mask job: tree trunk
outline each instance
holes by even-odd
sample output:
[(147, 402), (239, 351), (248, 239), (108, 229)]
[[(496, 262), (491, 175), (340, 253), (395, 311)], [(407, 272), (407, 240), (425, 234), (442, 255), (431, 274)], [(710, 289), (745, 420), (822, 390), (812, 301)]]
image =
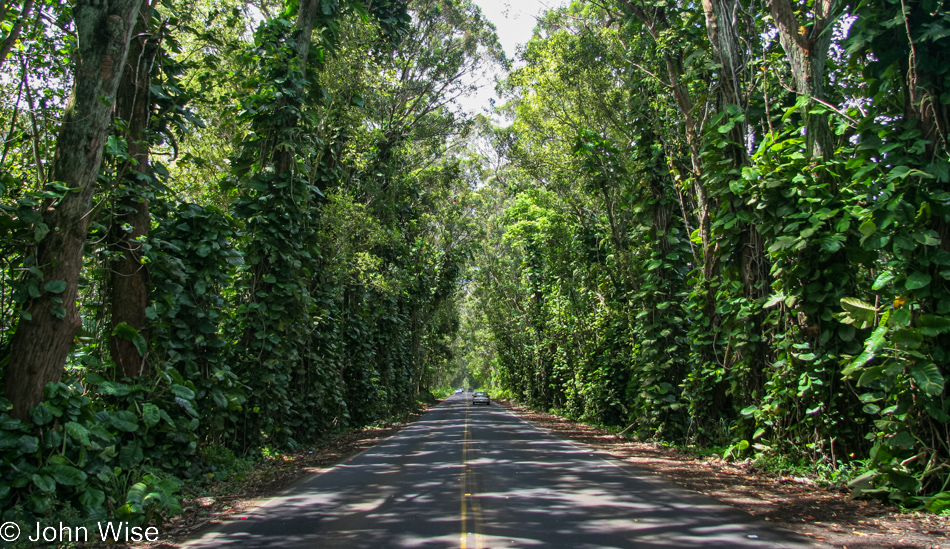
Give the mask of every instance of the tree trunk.
[(743, 57), (742, 47), (739, 41), (738, 24), (738, 6), (736, 0), (703, 0), (707, 32), (716, 60), (721, 66), (721, 93), (726, 105), (740, 105), (742, 101), (742, 84), (740, 80), (741, 70), (745, 63)]
[[(6, 373), (6, 396), (13, 404), (12, 416), (27, 419), (29, 408), (42, 401), (45, 384), (60, 380), (69, 350), (81, 323), (76, 305), (79, 278), (95, 189), (105, 141), (109, 133), (113, 109), (112, 105), (127, 55), (131, 33), (141, 0), (77, 0), (73, 10), (80, 55), (72, 97), (64, 117), (51, 170), (51, 181), (59, 182), (72, 189), (56, 204), (47, 204), (42, 217), (50, 232), (38, 243), (37, 264), (44, 272), (41, 289), (43, 294), (25, 304), (22, 317), (11, 342), (11, 352)], [(65, 290), (55, 294), (43, 289), (51, 281), (65, 281)]]
[[(792, 5), (791, 0), (770, 0), (770, 11), (779, 31), (779, 39), (789, 61), (798, 94), (807, 95), (815, 99), (824, 99), (823, 89), (827, 57), (832, 40), (832, 30), (830, 26), (834, 20), (832, 13), (836, 0), (816, 0), (810, 14), (803, 22), (796, 14), (796, 6)], [(829, 159), (834, 151), (833, 138), (826, 113), (811, 114), (807, 108), (802, 110), (806, 129), (806, 150), (811, 158)]]
[[(120, 181), (125, 185), (118, 200), (110, 232), (110, 248), (117, 258), (110, 268), (111, 318), (110, 325), (113, 330), (123, 322), (134, 329), (148, 342), (146, 308), (148, 304), (149, 272), (142, 260), (142, 238), (148, 236), (151, 223), (148, 198), (151, 176), (147, 136), (151, 107), (149, 87), (153, 63), (159, 50), (160, 36), (149, 34), (150, 5), (143, 2), (116, 100), (116, 116), (127, 123), (126, 134), (131, 161), (120, 167)], [(112, 335), (109, 340), (110, 355), (126, 377), (133, 378), (144, 373), (148, 367), (146, 359), (128, 338)]]
[[(296, 46), (296, 59), (291, 61), (297, 64), (301, 74), (301, 80), (306, 81), (307, 65), (313, 32), (317, 22), (320, 0), (302, 0), (299, 4), (298, 18), (295, 27), (294, 38)], [(280, 181), (282, 177), (289, 177), (295, 165), (296, 151), (294, 147), (283, 146), (274, 150), (273, 155), (275, 170), (275, 181)], [(296, 127), (298, 123), (298, 117), (290, 117), (285, 128), (280, 130)]]

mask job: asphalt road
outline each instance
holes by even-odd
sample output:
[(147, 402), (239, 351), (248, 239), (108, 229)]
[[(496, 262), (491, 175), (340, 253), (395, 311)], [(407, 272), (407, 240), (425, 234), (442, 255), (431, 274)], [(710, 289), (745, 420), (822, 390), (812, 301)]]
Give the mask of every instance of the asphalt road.
[(499, 405), (471, 406), (470, 394), (451, 397), (398, 434), (323, 473), (308, 478), (286, 492), (245, 513), (246, 520), (234, 520), (188, 543), (186, 547), (373, 548), (430, 547), (467, 549), (521, 547), (614, 548), (728, 547), (733, 548), (796, 547), (814, 546), (807, 540), (773, 528), (738, 510), (656, 478), (574, 442), (562, 440), (519, 419)]

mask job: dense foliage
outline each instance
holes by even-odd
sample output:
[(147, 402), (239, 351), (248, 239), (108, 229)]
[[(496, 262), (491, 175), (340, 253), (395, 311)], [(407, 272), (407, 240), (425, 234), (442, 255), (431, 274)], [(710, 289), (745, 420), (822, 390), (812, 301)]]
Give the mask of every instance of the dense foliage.
[(829, 469), (861, 466), (854, 491), (936, 511), (950, 507), (950, 402), (946, 387), (950, 354), (950, 18), (947, 1), (739, 0), (590, 0), (544, 13), (519, 62), (499, 87), (507, 99), (496, 120), (472, 119), (453, 104), (489, 66), (508, 68), (492, 28), (470, 0), (257, 0), (246, 4), (232, 0), (28, 0), (0, 3), (0, 376), (0, 505), (3, 521), (81, 523), (105, 518), (152, 525), (179, 511), (181, 484), (211, 477), (242, 457), (307, 446), (331, 434), (401, 415), (449, 384), (491, 385), (530, 405), (600, 424), (626, 427), (643, 438), (723, 447), (728, 456), (787, 456)]
[[(181, 510), (177, 496), (183, 482), (206, 478), (238, 457), (304, 447), (329, 435), (412, 412), (435, 384), (458, 323), (455, 301), (456, 282), (472, 249), (471, 182), (458, 152), (473, 122), (449, 101), (471, 88), (469, 75), (505, 62), (491, 26), (471, 2), (450, 0), (386, 1), (201, 2), (58, 2), (0, 3), (2, 149), (0, 224), (0, 374), (7, 398), (0, 398), (0, 506), (4, 520), (79, 523), (104, 519), (151, 524)], [(115, 35), (98, 43), (86, 26), (108, 17)], [(83, 173), (72, 154), (83, 151), (88, 180), (62, 173)]]
[(788, 455), (833, 470), (857, 462), (868, 472), (852, 482), (855, 491), (937, 511), (950, 505), (950, 401), (946, 387), (950, 354), (950, 166), (948, 156), (950, 18), (946, 1), (867, 2), (714, 0), (689, 2), (611, 0), (579, 3), (546, 14), (505, 85), (512, 124), (493, 131), (493, 143), (508, 160), (479, 192), (496, 206), (485, 217), (486, 248), (478, 261), (470, 316), (491, 333), (477, 344), (494, 357), (472, 365), (483, 378), (530, 405), (600, 424), (623, 426), (643, 438), (726, 447), (732, 457)]

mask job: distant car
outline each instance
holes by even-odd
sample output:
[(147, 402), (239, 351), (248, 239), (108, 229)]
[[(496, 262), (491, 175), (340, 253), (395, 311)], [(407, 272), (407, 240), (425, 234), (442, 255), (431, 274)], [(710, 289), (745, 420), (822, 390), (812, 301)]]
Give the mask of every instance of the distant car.
[(478, 404), (482, 403), (486, 405), (490, 405), (490, 396), (485, 392), (481, 392), (479, 391), (474, 393), (472, 404)]
[(455, 394), (458, 394), (463, 393), (463, 389), (459, 388), (454, 390)]

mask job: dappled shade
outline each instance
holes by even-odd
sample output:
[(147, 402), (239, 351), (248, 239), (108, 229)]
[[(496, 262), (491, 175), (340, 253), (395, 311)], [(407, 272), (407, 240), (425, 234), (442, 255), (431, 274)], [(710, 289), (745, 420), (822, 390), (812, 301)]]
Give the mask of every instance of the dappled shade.
[[(461, 502), (466, 499), (466, 547), (720, 547), (724, 548), (794, 546), (803, 542), (771, 529), (746, 514), (643, 473), (581, 445), (563, 440), (528, 424), (498, 406), (474, 407), (462, 395), (453, 397), (391, 439), (325, 472), (309, 479), (272, 500), (193, 542), (189, 547), (462, 547)], [(465, 441), (466, 421), (470, 440)]]

